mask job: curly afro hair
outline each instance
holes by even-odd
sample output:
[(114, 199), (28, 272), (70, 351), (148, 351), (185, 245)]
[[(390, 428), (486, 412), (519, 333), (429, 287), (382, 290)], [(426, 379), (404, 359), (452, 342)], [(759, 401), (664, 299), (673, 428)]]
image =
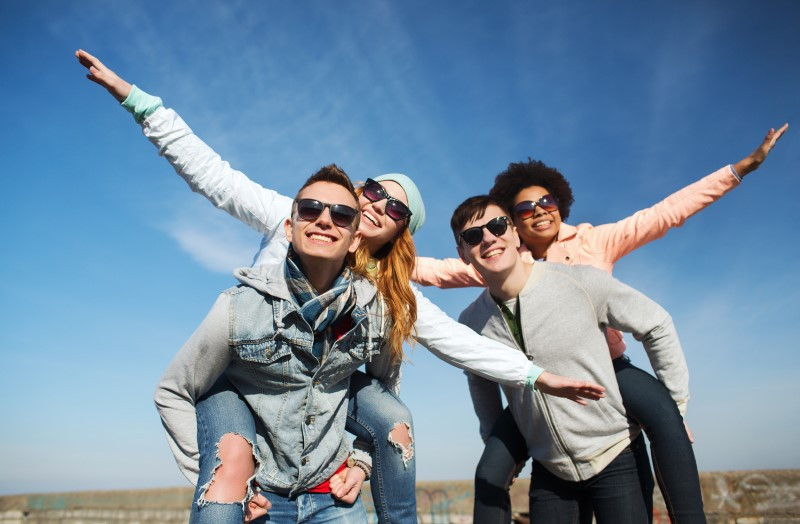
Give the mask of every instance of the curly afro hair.
[(505, 208), (512, 209), (516, 195), (525, 188), (532, 186), (540, 186), (546, 188), (557, 200), (561, 219), (565, 221), (569, 217), (570, 208), (574, 201), (572, 190), (569, 183), (559, 171), (529, 157), (527, 162), (510, 163), (507, 168), (496, 176), (494, 185), (488, 194), (502, 203)]

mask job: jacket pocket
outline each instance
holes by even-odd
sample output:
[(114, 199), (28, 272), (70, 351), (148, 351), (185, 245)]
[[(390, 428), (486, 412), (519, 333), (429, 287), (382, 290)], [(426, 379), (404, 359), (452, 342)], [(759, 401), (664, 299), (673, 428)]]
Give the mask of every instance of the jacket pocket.
[(608, 426), (611, 427), (618, 426), (626, 420), (627, 418), (624, 411), (621, 412), (611, 405), (607, 398), (604, 398), (592, 403), (591, 404), (605, 421)]
[(233, 347), (238, 356), (244, 361), (262, 364), (270, 364), (290, 355), (291, 351), (289, 344), (272, 338), (268, 338), (255, 341), (243, 341), (235, 343)]
[(358, 361), (364, 361), (369, 360), (371, 356), (380, 352), (383, 343), (383, 339), (379, 337), (373, 337), (371, 340), (366, 338), (358, 337), (354, 337), (349, 342), (348, 352), (352, 359)]

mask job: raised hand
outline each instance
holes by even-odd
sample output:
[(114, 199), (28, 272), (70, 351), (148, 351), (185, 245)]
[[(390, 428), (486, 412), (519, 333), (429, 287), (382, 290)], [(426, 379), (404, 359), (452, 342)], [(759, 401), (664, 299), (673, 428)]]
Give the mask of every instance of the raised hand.
[(601, 386), (585, 381), (577, 380), (553, 374), (545, 371), (541, 373), (535, 383), (535, 387), (542, 392), (549, 395), (566, 398), (582, 405), (587, 405), (586, 399), (591, 400), (597, 400), (604, 397), (605, 388)]
[(786, 123), (776, 131), (775, 129), (770, 129), (766, 136), (760, 145), (749, 155), (735, 164), (734, 168), (738, 174), (742, 177), (751, 172), (756, 170), (766, 158), (777, 142), (788, 128), (788, 123)]
[(127, 98), (131, 90), (131, 84), (122, 79), (109, 69), (98, 59), (84, 50), (79, 49), (74, 53), (81, 64), (88, 69), (89, 73), (85, 76), (90, 80), (105, 88), (115, 98), (121, 102)]

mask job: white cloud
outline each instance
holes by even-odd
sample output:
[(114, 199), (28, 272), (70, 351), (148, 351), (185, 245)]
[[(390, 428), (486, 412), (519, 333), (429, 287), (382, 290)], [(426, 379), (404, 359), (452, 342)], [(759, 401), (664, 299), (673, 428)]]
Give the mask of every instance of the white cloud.
[(160, 227), (177, 242), (181, 249), (188, 254), (203, 267), (213, 272), (230, 273), (235, 267), (249, 266), (258, 247), (259, 235), (238, 221), (219, 211), (212, 208), (206, 201), (196, 200), (194, 202), (178, 209), (173, 219)]

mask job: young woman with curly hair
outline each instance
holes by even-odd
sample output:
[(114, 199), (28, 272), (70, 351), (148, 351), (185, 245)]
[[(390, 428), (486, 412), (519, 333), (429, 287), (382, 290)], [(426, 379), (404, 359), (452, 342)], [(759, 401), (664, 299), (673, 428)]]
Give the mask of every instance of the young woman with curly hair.
[[(490, 194), (511, 211), (513, 221), (522, 243), (520, 249), (526, 261), (543, 260), (571, 265), (578, 264), (591, 265), (610, 272), (617, 261), (630, 252), (662, 236), (739, 185), (743, 177), (758, 168), (789, 125), (785, 125), (776, 131), (771, 129), (757, 150), (734, 165), (728, 165), (671, 195), (662, 201), (617, 222), (595, 226), (585, 223), (572, 226), (565, 223), (574, 200), (570, 184), (559, 171), (537, 160), (513, 163), (497, 176)], [(625, 344), (621, 333), (609, 328), (607, 338), (623, 400), (629, 416), (644, 429), (650, 441), (654, 470), (672, 522), (677, 524), (705, 522), (699, 481), (690, 432), (664, 386), (651, 375), (633, 366), (624, 354)], [(508, 490), (510, 483), (528, 458), (525, 442), (508, 409), (503, 410), (499, 388), (493, 399), (473, 399), (476, 409), (491, 409), (496, 422), (493, 427), (480, 427), (486, 446), (476, 471), (474, 522), (510, 522), (510, 501)], [(458, 259), (439, 260), (419, 257), (414, 279), (418, 283), (446, 288), (484, 285), (481, 277), (475, 270)], [(653, 492), (652, 478), (642, 474), (643, 489)]]

